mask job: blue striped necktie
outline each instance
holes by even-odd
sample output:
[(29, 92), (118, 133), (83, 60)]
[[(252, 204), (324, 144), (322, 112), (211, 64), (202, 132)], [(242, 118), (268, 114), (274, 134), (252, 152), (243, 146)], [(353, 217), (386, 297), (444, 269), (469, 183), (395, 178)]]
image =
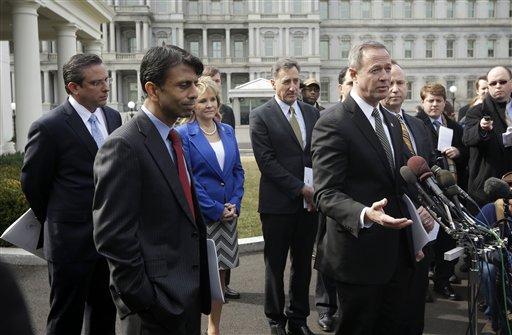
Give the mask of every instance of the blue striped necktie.
[(99, 149), (104, 142), (104, 140), (105, 140), (100, 130), (98, 123), (98, 119), (96, 115), (92, 113), (88, 121), (90, 123), (91, 127), (91, 134), (97, 145)]

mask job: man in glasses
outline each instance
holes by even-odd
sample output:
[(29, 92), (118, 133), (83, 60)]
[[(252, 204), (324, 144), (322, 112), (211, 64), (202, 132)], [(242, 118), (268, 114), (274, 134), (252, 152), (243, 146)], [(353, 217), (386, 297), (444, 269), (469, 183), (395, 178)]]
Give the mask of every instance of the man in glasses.
[(481, 206), (487, 202), (483, 191), (483, 187), (486, 180), (491, 177), (499, 177), (512, 170), (512, 147), (503, 141), (503, 133), (507, 133), (507, 128), (512, 127), (512, 108), (511, 104), (512, 84), (512, 75), (511, 70), (503, 66), (498, 66), (491, 69), (487, 74), (488, 88), (488, 93), (485, 97), (483, 103), (475, 106), (467, 112), (466, 125), (463, 137), (464, 144), (470, 147), (469, 172), (469, 182), (468, 189), (469, 193)]
[(84, 334), (115, 334), (115, 320), (116, 312), (109, 290), (109, 270), (105, 259), (97, 252), (93, 242), (92, 203), (94, 191), (93, 178), (93, 163), (97, 152), (109, 134), (121, 125), (121, 119), (118, 112), (106, 106), (110, 80), (107, 69), (99, 57), (92, 54), (76, 54), (63, 67), (63, 77), (68, 97), (62, 104), (33, 123), (29, 131), (21, 177), (22, 188), (35, 215), (43, 226), (41, 240), (48, 265), (50, 288), (50, 308), (46, 330), (46, 335), (80, 335), (84, 326)]

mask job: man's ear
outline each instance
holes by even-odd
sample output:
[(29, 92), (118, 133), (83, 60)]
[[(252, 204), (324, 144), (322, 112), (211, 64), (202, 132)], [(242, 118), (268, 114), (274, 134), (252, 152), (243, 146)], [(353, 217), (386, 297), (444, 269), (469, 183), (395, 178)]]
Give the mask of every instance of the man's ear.
[(352, 68), (349, 68), (349, 73), (350, 77), (354, 83), (355, 81), (356, 83), (357, 72), (358, 71)]
[(149, 81), (145, 83), (144, 87), (147, 93), (147, 97), (152, 100), (158, 100), (158, 97), (157, 92), (159, 89), (157, 85), (150, 81)]
[(78, 89), (79, 85), (78, 84), (73, 82), (69, 82), (66, 86), (71, 93), (72, 94), (77, 94)]
[(274, 90), (275, 90), (275, 80), (274, 79), (270, 79), (271, 84)]

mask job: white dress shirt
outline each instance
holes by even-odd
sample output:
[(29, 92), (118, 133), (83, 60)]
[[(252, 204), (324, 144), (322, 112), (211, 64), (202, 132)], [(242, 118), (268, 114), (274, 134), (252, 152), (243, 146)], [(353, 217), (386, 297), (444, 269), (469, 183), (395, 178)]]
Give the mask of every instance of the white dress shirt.
[[(69, 95), (68, 100), (80, 117), (91, 135), (92, 135), (91, 124), (89, 120), (92, 114), (89, 110), (79, 103), (71, 96)], [(94, 113), (98, 120), (97, 124), (99, 128), (104, 139), (108, 138), (108, 132), (106, 124), (106, 119), (102, 109), (98, 107)]]
[[(301, 110), (297, 101), (295, 101), (291, 106), (292, 107), (294, 108), (295, 112), (296, 118), (298, 122), (302, 137), (302, 141), (306, 146), (306, 129), (304, 119)], [(290, 109), (290, 105), (287, 104), (282, 101), (275, 95), (274, 97), (288, 121), (289, 121), (291, 115), (289, 111)]]

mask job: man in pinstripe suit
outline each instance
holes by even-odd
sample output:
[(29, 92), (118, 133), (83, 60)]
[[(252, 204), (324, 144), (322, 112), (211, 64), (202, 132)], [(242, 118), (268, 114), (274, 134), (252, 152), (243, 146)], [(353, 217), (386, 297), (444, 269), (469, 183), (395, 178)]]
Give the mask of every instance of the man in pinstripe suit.
[(200, 313), (210, 313), (210, 293), (206, 247), (205, 227), (198, 208), (193, 183), (185, 164), (180, 138), (173, 126), (177, 118), (190, 116), (197, 97), (197, 80), (203, 69), (203, 65), (198, 58), (175, 46), (152, 47), (143, 58), (140, 71), (141, 84), (147, 96), (143, 105), (136, 115), (109, 138), (98, 153), (94, 164), (95, 192), (93, 208), (94, 238), (97, 249), (107, 259), (111, 274), (110, 290), (123, 323), (125, 334), (161, 334), (198, 335), (200, 331)]

